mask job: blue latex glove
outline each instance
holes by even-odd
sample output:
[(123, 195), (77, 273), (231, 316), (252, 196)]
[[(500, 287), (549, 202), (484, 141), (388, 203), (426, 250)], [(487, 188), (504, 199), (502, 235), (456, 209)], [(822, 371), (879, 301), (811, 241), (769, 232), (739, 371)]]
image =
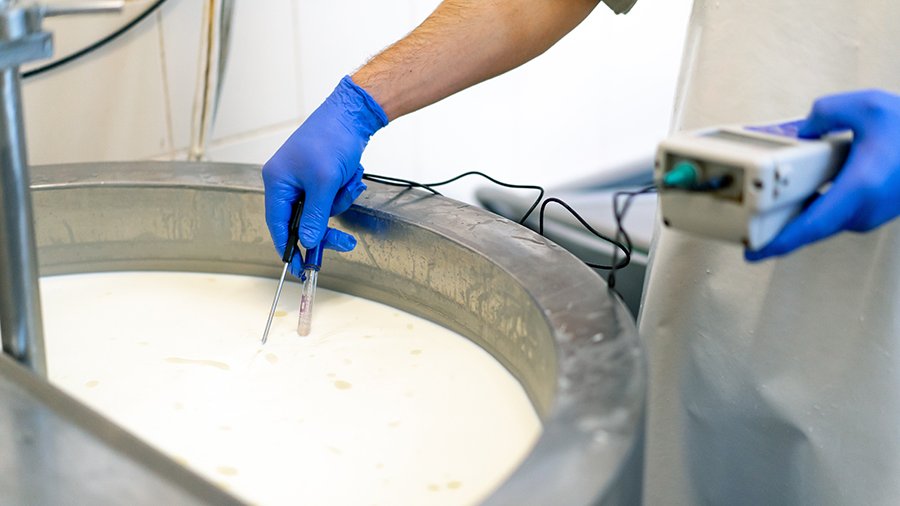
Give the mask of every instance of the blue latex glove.
[(810, 115), (800, 127), (799, 137), (816, 138), (831, 132), (853, 130), (854, 138), (848, 158), (827, 192), (819, 196), (800, 214), (785, 226), (773, 241), (758, 251), (745, 251), (746, 260), (754, 261), (788, 253), (798, 248), (844, 231), (866, 232), (892, 220), (900, 214), (900, 96), (877, 90), (867, 90), (825, 97), (816, 102)]
[[(300, 242), (306, 248), (317, 246), (343, 251), (353, 250), (357, 242), (351, 235), (327, 227), (328, 217), (344, 212), (367, 187), (361, 181), (363, 170), (359, 161), (370, 136), (387, 124), (388, 119), (383, 110), (367, 92), (355, 84), (349, 76), (345, 76), (332, 93), (287, 140), (264, 166), (262, 172), (265, 189), (266, 221), (276, 249), (282, 256), (288, 237), (288, 227), (293, 204), (305, 195), (304, 205), (299, 232)], [(302, 269), (298, 251), (292, 260), (291, 272), (298, 276)]]

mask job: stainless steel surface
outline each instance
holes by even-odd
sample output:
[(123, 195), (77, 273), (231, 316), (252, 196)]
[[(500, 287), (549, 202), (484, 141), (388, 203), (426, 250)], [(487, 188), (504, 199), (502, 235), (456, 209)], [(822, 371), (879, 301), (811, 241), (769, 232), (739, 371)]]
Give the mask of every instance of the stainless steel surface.
[(145, 505), (240, 504), (235, 499), (181, 466), (37, 377), (9, 358), (0, 354), (0, 505), (89, 505), (110, 504)]
[[(38, 269), (34, 238), (31, 200), (28, 188), (29, 179), (24, 130), (22, 119), (20, 79), (17, 66), (0, 68), (0, 186), (0, 329), (4, 351), (42, 376), (46, 374), (38, 283)], [(0, 39), (9, 40), (24, 33), (23, 21), (0, 16)]]
[(52, 36), (48, 33), (41, 32), (25, 35), (12, 41), (6, 41), (0, 40), (0, 68), (6, 68), (20, 65), (23, 63), (48, 58), (52, 53)]
[(38, 270), (30, 194), (28, 190), (28, 169), (25, 151), (24, 130), (22, 123), (19, 76), (15, 68), (0, 69), (0, 138), (4, 144), (0, 152), (0, 239), (0, 299), (0, 328), (2, 332), (3, 350), (39, 374), (46, 375), (46, 370), (38, 284)]
[[(325, 287), (379, 301), (426, 318), (463, 334), (497, 358), (523, 385), (544, 425), (544, 432), (526, 460), (486, 503), (491, 504), (635, 504), (639, 502), (641, 425), (646, 373), (635, 327), (626, 309), (610, 294), (601, 279), (565, 250), (511, 221), (449, 199), (372, 184), (349, 211), (331, 223), (358, 236), (357, 250), (343, 255), (328, 250), (319, 282)], [(282, 264), (272, 245), (264, 222), (262, 185), (258, 167), (235, 164), (147, 163), (65, 165), (35, 168), (32, 177), (42, 275), (119, 270), (174, 270), (278, 276)], [(32, 475), (28, 479), (47, 480), (46, 476)]]
[(57, 4), (52, 4), (39, 6), (42, 15), (46, 17), (87, 14), (118, 13), (124, 8), (125, 4), (124, 0), (97, 0), (95, 1), (82, 1), (77, 3)]
[(281, 274), (272, 305), (267, 321), (263, 336), (261, 340), (262, 345), (266, 343), (276, 309), (283, 287), (286, 275), (290, 264), (289, 263), (285, 263)]
[(22, 6), (15, 2), (0, 2), (0, 106), (0, 230), (0, 329), (3, 351), (21, 362), (40, 375), (46, 375), (37, 264), (31, 203), (28, 185), (29, 176), (22, 111), (19, 66), (24, 63), (49, 56), (52, 52), (52, 41), (49, 34), (41, 29), (43, 16), (116, 11), (122, 8), (122, 2), (102, 2), (58, 8), (35, 5)]
[[(574, 183), (561, 188), (548, 189), (549, 194), (560, 198), (570, 205), (596, 230), (610, 237), (615, 237), (617, 226), (613, 210), (613, 199), (617, 191), (636, 191), (652, 183), (652, 171), (636, 173), (626, 166), (625, 176), (619, 180), (596, 177), (593, 181), (585, 180), (580, 188)], [(646, 194), (635, 198), (624, 218), (623, 225), (634, 245), (630, 265), (616, 272), (616, 290), (634, 316), (638, 315), (641, 301), (650, 245), (656, 217), (656, 194)], [(547, 206), (544, 223), (544, 235), (585, 261), (597, 264), (612, 265), (614, 249), (610, 243), (592, 234), (564, 208), (557, 206)], [(500, 215), (517, 220), (528, 210), (534, 200), (527, 195), (489, 186), (477, 190), (476, 197), (482, 206)], [(538, 216), (535, 212), (524, 225), (534, 230), (539, 229)], [(607, 278), (610, 271), (598, 272), (602, 277)]]

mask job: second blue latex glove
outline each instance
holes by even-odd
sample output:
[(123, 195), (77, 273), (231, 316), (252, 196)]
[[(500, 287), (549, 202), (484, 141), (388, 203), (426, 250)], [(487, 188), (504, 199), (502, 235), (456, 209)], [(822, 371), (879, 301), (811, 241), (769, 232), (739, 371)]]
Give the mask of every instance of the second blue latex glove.
[(866, 232), (890, 221), (900, 215), (900, 96), (878, 90), (868, 90), (829, 96), (817, 100), (810, 115), (800, 127), (799, 137), (817, 138), (828, 133), (849, 130), (853, 131), (854, 137), (848, 158), (827, 192), (819, 196), (800, 214), (785, 226), (773, 241), (758, 251), (745, 251), (746, 260), (755, 261), (788, 253), (806, 245), (845, 231)]
[[(356, 244), (355, 238), (343, 232), (327, 228), (328, 218), (347, 210), (353, 202), (367, 187), (361, 181), (363, 170), (359, 161), (370, 137), (387, 123), (388, 119), (383, 110), (367, 92), (355, 84), (349, 76), (345, 76), (332, 93), (287, 140), (264, 166), (262, 172), (265, 189), (266, 220), (275, 247), (279, 254), (283, 254), (288, 238), (288, 229), (292, 206), (302, 197), (304, 204), (299, 233), (300, 241), (305, 248), (317, 246), (349, 252)], [(302, 261), (296, 253), (292, 260), (291, 273), (299, 275)]]

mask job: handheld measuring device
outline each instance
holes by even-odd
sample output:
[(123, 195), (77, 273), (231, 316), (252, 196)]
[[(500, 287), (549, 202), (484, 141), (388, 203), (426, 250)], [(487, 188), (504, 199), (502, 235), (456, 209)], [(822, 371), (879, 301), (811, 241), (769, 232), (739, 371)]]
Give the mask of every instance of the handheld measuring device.
[[(320, 246), (306, 249), (306, 256), (303, 260), (303, 267), (304, 271), (297, 331), (300, 336), (309, 336), (311, 329), (312, 310), (317, 284), (317, 276), (322, 263), (322, 256), (323, 250)], [(261, 342), (265, 345), (281, 294), (285, 280), (294, 252), (298, 248), (299, 234), (299, 227), (303, 209), (303, 201), (299, 200), (293, 207), (288, 229), (288, 240), (282, 258), (283, 268)]]
[(831, 180), (844, 164), (853, 137), (849, 132), (816, 139), (802, 139), (797, 136), (800, 121), (775, 125), (758, 127), (726, 126), (678, 133), (663, 141), (658, 148), (654, 174), (659, 193), (663, 223), (667, 226), (706, 237), (741, 243), (751, 250), (759, 249), (771, 241), (786, 224), (802, 210), (807, 200)]

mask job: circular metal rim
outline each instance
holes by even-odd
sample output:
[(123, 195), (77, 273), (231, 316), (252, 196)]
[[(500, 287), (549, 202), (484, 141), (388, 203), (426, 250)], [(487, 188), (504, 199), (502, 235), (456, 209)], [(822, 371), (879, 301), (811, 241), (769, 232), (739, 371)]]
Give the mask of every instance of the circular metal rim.
[[(639, 497), (641, 436), (646, 377), (643, 353), (631, 315), (606, 287), (602, 279), (571, 254), (524, 227), (472, 206), (421, 192), (372, 184), (355, 206), (334, 224), (355, 233), (367, 233), (359, 224), (375, 222), (422, 233), (427, 232), (487, 262), (523, 287), (533, 306), (521, 308), (541, 316), (555, 352), (556, 375), (551, 402), (532, 399), (543, 420), (544, 430), (530, 454), (511, 476), (487, 499), (486, 504), (608, 504), (631, 503)], [(229, 164), (173, 162), (129, 162), (56, 165), (32, 168), (32, 187), (35, 197), (52, 191), (94, 188), (137, 188), (176, 189), (245, 194), (261, 198), (263, 190), (258, 166)], [(243, 273), (274, 276), (280, 271), (273, 251), (269, 267), (242, 268)], [(353, 291), (355, 286), (346, 279), (332, 284)], [(434, 320), (435, 314), (424, 314), (414, 306), (402, 308)], [(379, 301), (379, 291), (363, 291), (364, 295)], [(35, 214), (40, 224), (42, 207), (36, 201)], [(325, 261), (340, 265), (339, 258)], [(498, 357), (509, 368), (509, 360)]]

